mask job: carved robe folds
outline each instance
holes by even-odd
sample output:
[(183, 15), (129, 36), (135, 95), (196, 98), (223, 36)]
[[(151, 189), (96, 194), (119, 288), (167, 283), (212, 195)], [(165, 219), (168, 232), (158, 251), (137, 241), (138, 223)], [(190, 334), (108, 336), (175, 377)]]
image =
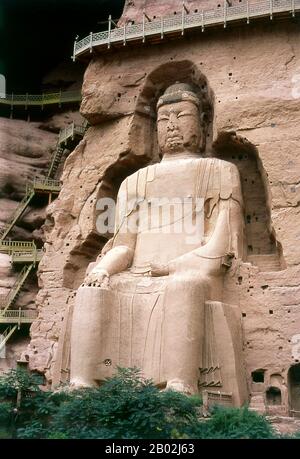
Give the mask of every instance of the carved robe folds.
[[(229, 310), (222, 307), (222, 284), (228, 254), (234, 254), (236, 258), (243, 258), (243, 235), (242, 196), (238, 171), (231, 163), (211, 158), (190, 158), (163, 162), (142, 169), (126, 179), (121, 186), (118, 197), (118, 201), (123, 210), (121, 219), (117, 218), (113, 246), (123, 245), (127, 237), (135, 238), (133, 263), (127, 270), (111, 276), (109, 287), (82, 286), (78, 291), (74, 313), (71, 347), (71, 374), (92, 384), (112, 375), (116, 366), (127, 367), (139, 367), (146, 376), (162, 387), (168, 385), (193, 394), (209, 379), (208, 385), (214, 385), (213, 378), (203, 378), (203, 371), (209, 373), (211, 364), (219, 374), (216, 378), (221, 380), (222, 364), (226, 365), (227, 390), (231, 390), (236, 404), (243, 403), (245, 384), (241, 359), (241, 340), (237, 332), (224, 332), (223, 340), (228, 359), (214, 354), (214, 363), (210, 363), (211, 357), (205, 350), (208, 344), (207, 337), (207, 304), (219, 304), (222, 311)], [(204, 203), (193, 214), (193, 220), (203, 226), (192, 233), (183, 223), (181, 231), (174, 231), (175, 224), (179, 224), (176, 202), (181, 206), (180, 199), (191, 202), (190, 210), (197, 200)], [(123, 233), (125, 220), (134, 217), (138, 223), (137, 235)], [(170, 274), (155, 277), (151, 276), (151, 267), (154, 263), (170, 267)], [(230, 315), (231, 325), (226, 328), (226, 312), (218, 312), (215, 317), (223, 317), (226, 330), (240, 330), (239, 320)], [(217, 355), (220, 348), (220, 336), (212, 344)], [(174, 207), (172, 212), (163, 207), (169, 205), (167, 200), (172, 200)], [(230, 380), (239, 379), (241, 383), (230, 385)], [(157, 218), (149, 217), (150, 208)], [(137, 208), (136, 203), (147, 203)], [(165, 215), (161, 221), (158, 215)], [(77, 358), (72, 359), (73, 352)]]

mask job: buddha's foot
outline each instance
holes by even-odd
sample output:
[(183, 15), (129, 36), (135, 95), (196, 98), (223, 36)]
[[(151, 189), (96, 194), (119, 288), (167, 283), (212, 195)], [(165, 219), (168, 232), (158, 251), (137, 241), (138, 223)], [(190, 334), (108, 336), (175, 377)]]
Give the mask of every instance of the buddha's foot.
[(73, 391), (82, 389), (86, 389), (95, 387), (95, 384), (93, 383), (89, 383), (85, 381), (79, 380), (73, 380), (70, 382), (69, 389), (71, 391)]
[(190, 395), (195, 393), (195, 389), (194, 391), (191, 386), (185, 383), (184, 381), (175, 379), (177, 380), (172, 380), (168, 381), (166, 386), (165, 390), (172, 390), (183, 393), (187, 395)]

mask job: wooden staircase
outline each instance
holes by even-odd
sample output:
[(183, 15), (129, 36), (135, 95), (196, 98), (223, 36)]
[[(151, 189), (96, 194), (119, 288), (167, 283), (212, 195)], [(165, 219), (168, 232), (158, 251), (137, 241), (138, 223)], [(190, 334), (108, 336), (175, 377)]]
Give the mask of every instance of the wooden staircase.
[(0, 335), (0, 354), (7, 342), (18, 327), (18, 325), (13, 325), (15, 326), (9, 326), (7, 327), (2, 335)]
[(22, 200), (17, 207), (13, 215), (9, 220), (4, 227), (0, 229), (0, 237), (1, 241), (5, 239), (13, 227), (24, 213), (27, 207), (35, 194), (34, 190), (31, 186), (27, 185), (25, 195)]
[(65, 151), (65, 149), (58, 145), (54, 153), (48, 170), (47, 177), (47, 178), (51, 178), (55, 177), (57, 171), (60, 164)]
[(30, 273), (33, 269), (35, 265), (32, 263), (24, 266), (11, 289), (7, 295), (2, 295), (0, 298), (0, 315), (4, 313), (15, 304), (20, 294), (20, 292)]
[(60, 131), (58, 142), (45, 177), (39, 178), (35, 178), (26, 185), (26, 189), (24, 197), (15, 210), (13, 215), (5, 225), (4, 228), (0, 229), (0, 240), (4, 241), (14, 226), (24, 213), (34, 196), (38, 194), (48, 194), (51, 199), (52, 194), (58, 194), (60, 191), (60, 182), (54, 179), (59, 166), (60, 165), (65, 151), (67, 150), (71, 151), (78, 143), (85, 133), (89, 123), (86, 122), (81, 125), (77, 125), (73, 122), (67, 127)]
[(17, 207), (13, 215), (6, 224), (0, 231), (0, 253), (4, 253), (10, 256), (13, 265), (22, 264), (23, 266), (14, 284), (8, 294), (0, 296), (0, 325), (4, 324), (8, 325), (0, 336), (0, 352), (3, 350), (7, 342), (16, 330), (20, 328), (22, 324), (31, 324), (37, 317), (37, 311), (19, 309), (15, 310), (11, 309), (15, 304), (28, 277), (41, 259), (43, 254), (43, 250), (37, 248), (35, 242), (5, 240), (11, 230), (24, 213), (34, 196), (43, 194), (47, 194), (50, 202), (53, 194), (58, 195), (60, 191), (60, 181), (55, 179), (57, 171), (63, 159), (65, 152), (70, 151), (77, 145), (84, 135), (88, 126), (87, 121), (84, 124), (79, 126), (72, 123), (68, 126), (60, 131), (59, 138), (45, 177), (35, 178), (27, 184), (24, 197)]

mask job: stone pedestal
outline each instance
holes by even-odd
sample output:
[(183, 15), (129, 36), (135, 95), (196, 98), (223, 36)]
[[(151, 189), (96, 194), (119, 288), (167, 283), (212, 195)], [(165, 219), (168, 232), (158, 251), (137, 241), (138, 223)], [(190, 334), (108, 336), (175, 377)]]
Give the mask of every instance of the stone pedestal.
[(208, 397), (208, 404), (220, 404), (236, 406), (241, 406), (248, 402), (248, 395), (246, 377), (244, 366), (242, 335), (242, 329), (239, 309), (235, 306), (215, 301), (205, 302), (205, 326), (202, 365), (200, 372), (200, 384), (201, 392), (205, 392)]

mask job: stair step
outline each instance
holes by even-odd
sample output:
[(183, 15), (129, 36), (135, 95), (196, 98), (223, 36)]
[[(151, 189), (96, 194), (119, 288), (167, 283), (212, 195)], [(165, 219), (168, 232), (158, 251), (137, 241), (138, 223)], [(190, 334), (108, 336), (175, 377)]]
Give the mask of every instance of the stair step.
[(261, 271), (266, 272), (279, 271), (282, 269), (281, 266), (280, 261), (277, 255), (278, 254), (267, 254), (263, 255), (249, 255), (247, 261), (258, 267)]

